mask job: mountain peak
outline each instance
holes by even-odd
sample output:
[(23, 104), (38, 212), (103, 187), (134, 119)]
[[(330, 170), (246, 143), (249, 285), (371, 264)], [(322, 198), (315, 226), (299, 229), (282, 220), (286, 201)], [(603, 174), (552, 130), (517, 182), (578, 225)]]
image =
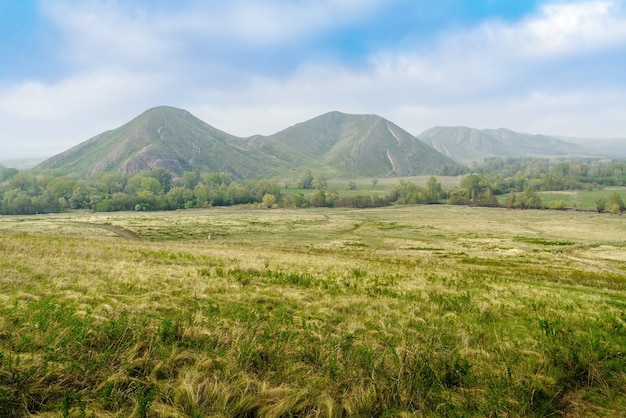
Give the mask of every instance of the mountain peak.
[(101, 171), (121, 172), (133, 175), (140, 171), (160, 167), (168, 169), (175, 176), (180, 176), (186, 171), (194, 170), (205, 171), (223, 171), (237, 177), (253, 176), (263, 163), (255, 160), (242, 151), (246, 141), (212, 127), (194, 116), (186, 110), (168, 106), (159, 106), (147, 110), (127, 123), (118, 128), (100, 134), (68, 150), (41, 163), (37, 168), (60, 168), (86, 177), (90, 177)]
[(240, 138), (214, 128), (194, 116), (186, 110), (168, 106), (157, 106), (146, 111), (120, 127), (103, 133), (41, 163), (38, 168), (59, 168), (88, 178), (101, 171), (124, 172), (132, 175), (142, 170), (164, 167), (176, 177), (190, 170), (205, 172), (223, 171), (235, 178), (268, 177), (291, 175), (304, 168), (319, 170), (334, 176), (365, 177), (402, 176), (437, 173), (445, 166), (456, 166), (454, 162), (426, 145), (403, 129), (377, 115), (354, 115), (333, 111), (295, 125), (273, 135)]
[(167, 115), (181, 117), (185, 118), (188, 117), (194, 117), (191, 113), (184, 109), (174, 107), (165, 105), (161, 105), (150, 108), (146, 110), (137, 117), (140, 118), (145, 117), (162, 116)]
[(456, 165), (453, 161), (435, 151), (398, 126), (377, 115), (371, 114), (358, 115), (332, 111), (302, 122), (268, 137), (255, 137), (255, 146), (266, 152), (274, 153), (279, 152), (282, 158), (296, 165), (314, 165), (320, 169), (324, 168), (334, 175), (358, 177), (376, 176), (385, 177), (436, 173), (445, 165)]

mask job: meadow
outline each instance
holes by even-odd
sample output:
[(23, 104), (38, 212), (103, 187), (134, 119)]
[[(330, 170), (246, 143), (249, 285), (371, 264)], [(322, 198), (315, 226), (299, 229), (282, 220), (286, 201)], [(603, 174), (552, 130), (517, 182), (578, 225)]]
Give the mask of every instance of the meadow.
[(162, 212), (77, 213), (0, 217), (0, 416), (7, 417), (198, 417), (499, 416), (626, 416), (626, 217), (588, 212), (478, 208), (463, 206), (433, 205), (359, 209), (265, 209), (238, 207)]

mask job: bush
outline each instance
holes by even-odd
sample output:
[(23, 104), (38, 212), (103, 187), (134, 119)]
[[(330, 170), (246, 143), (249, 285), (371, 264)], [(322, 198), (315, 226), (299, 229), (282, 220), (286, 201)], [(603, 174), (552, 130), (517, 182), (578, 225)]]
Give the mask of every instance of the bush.
[(566, 208), (566, 205), (564, 200), (560, 199), (558, 200), (553, 200), (549, 202), (548, 207), (549, 209), (554, 210), (562, 210)]

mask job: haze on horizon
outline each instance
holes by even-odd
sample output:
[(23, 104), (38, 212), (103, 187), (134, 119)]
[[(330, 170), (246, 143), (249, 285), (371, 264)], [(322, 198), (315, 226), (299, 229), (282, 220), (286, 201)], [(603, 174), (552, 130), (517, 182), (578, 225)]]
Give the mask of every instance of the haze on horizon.
[(532, 0), (526, 1), (494, 0), (357, 0), (272, 0), (261, 3), (253, 1), (146, 0), (28, 0), (0, 3), (0, 127), (0, 158), (53, 155), (106, 130), (116, 128), (149, 108), (163, 104), (183, 108), (217, 128), (235, 135), (271, 134), (331, 110), (361, 114), (376, 113), (416, 135), (434, 126), (504, 127), (521, 132), (584, 137), (626, 137), (626, 0)]

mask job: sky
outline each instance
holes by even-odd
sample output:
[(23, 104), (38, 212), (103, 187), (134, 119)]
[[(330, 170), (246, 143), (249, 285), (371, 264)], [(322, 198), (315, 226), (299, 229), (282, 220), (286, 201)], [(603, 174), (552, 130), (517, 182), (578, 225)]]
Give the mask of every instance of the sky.
[(104, 131), (118, 127), (151, 107), (166, 105), (183, 108), (214, 127), (238, 136), (268, 135), (332, 110), (355, 114), (378, 114), (416, 135), (434, 126), (504, 127), (521, 132), (584, 137), (626, 137), (626, 0), (229, 0), (0, 0), (0, 158), (54, 155)]

